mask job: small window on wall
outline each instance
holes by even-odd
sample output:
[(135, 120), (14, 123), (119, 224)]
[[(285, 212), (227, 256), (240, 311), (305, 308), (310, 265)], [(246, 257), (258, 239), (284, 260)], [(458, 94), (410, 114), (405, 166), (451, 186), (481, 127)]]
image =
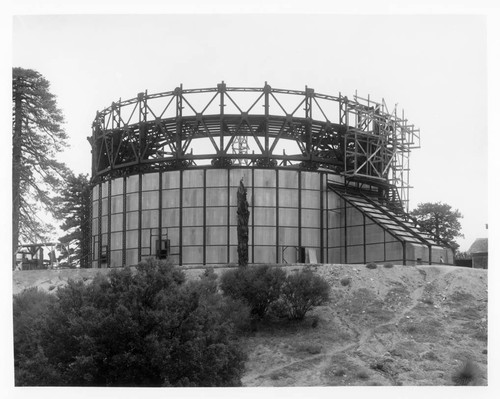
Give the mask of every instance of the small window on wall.
[(306, 263), (306, 248), (304, 247), (299, 247), (298, 250), (298, 258), (297, 262), (300, 263)]
[(166, 239), (161, 239), (163, 240), (156, 240), (156, 258), (159, 259), (166, 259), (170, 253), (170, 240)]

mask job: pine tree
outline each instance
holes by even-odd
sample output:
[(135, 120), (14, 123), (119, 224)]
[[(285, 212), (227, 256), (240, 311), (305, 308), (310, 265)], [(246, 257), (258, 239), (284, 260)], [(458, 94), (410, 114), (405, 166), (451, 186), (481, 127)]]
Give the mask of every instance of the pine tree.
[(452, 210), (451, 206), (444, 203), (438, 202), (436, 203), (421, 203), (413, 210), (409, 213), (419, 222), (419, 225), (432, 234), (435, 239), (439, 242), (443, 241), (449, 244), (455, 252), (459, 246), (457, 242), (456, 244), (455, 238), (464, 236), (461, 233), (461, 226), (460, 219), (464, 216), (457, 210)]
[(62, 113), (57, 106), (55, 97), (50, 91), (50, 84), (41, 74), (33, 70), (20, 68), (13, 68), (13, 101), (12, 105), (13, 119), (12, 200), (13, 207), (12, 228), (13, 238), (12, 242), (13, 266), (19, 242), (32, 242), (44, 240), (51, 227), (38, 216), (42, 210), (52, 214), (54, 193), (58, 190), (67, 172), (65, 165), (55, 160), (55, 155), (62, 150), (66, 145), (67, 136), (62, 127), (64, 120)]
[(62, 191), (60, 196), (55, 199), (57, 218), (64, 220), (60, 228), (68, 234), (58, 239), (64, 244), (65, 252), (63, 250), (64, 260), (71, 266), (78, 262), (80, 267), (85, 268), (90, 267), (90, 234), (91, 230), (90, 219), (90, 197), (91, 191), (89, 183), (88, 176), (81, 174), (77, 176), (70, 174), (66, 182), (66, 186)]

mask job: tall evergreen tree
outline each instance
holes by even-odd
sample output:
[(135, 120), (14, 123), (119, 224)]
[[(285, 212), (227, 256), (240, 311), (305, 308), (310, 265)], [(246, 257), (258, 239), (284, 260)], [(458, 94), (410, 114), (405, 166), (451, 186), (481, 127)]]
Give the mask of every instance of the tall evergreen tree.
[(461, 233), (461, 226), (460, 219), (464, 216), (457, 210), (452, 210), (451, 206), (444, 203), (438, 202), (436, 203), (419, 203), (417, 207), (409, 213), (419, 222), (419, 223), (424, 229), (431, 233), (438, 242), (444, 241), (451, 245), (454, 251), (458, 250), (459, 244), (454, 240), (458, 237), (464, 237)]
[(13, 266), (15, 262), (15, 255), (20, 241), (31, 242), (44, 240), (49, 226), (38, 215), (43, 210), (52, 213), (54, 193), (58, 191), (68, 169), (61, 163), (55, 160), (55, 155), (66, 146), (67, 135), (62, 127), (64, 120), (62, 113), (57, 106), (55, 97), (50, 91), (50, 84), (41, 74), (33, 70), (20, 68), (13, 68), (13, 95), (12, 99), (13, 125), (12, 149), (13, 153), (12, 166), (12, 204), (13, 208), (12, 227), (13, 238), (12, 243)]
[(70, 174), (67, 179), (65, 188), (62, 191), (60, 196), (56, 198), (56, 210), (58, 218), (64, 220), (61, 229), (67, 233), (59, 239), (62, 244), (69, 244), (63, 247), (66, 249), (64, 260), (71, 266), (78, 262), (81, 268), (90, 267), (90, 234), (91, 230), (90, 219), (90, 188), (88, 176), (81, 174), (77, 176)]
[(238, 244), (238, 250), (237, 248), (239, 266), (243, 266), (243, 267), (248, 265), (248, 226), (249, 214), (247, 196), (247, 191), (244, 185), (242, 177), (240, 184), (237, 194), (237, 212), (238, 222), (237, 226)]

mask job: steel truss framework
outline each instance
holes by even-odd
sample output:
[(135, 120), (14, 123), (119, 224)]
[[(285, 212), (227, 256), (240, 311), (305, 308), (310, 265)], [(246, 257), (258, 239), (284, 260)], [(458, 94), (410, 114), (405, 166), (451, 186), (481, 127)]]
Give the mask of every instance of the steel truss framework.
[[(109, 178), (156, 170), (180, 169), (210, 163), (215, 167), (227, 167), (238, 164), (260, 167), (286, 166), (310, 170), (323, 168), (345, 176), (348, 184), (367, 185), (371, 188), (377, 187), (384, 197), (407, 208), (409, 187), (409, 154), (411, 149), (419, 147), (419, 130), (398, 115), (397, 110), (389, 111), (384, 101), (379, 103), (354, 95), (352, 100), (340, 94), (336, 96), (320, 94), (306, 87), (304, 91), (277, 89), (266, 84), (261, 88), (227, 87), (223, 81), (214, 88), (184, 90), (182, 85), (174, 90), (157, 94), (139, 93), (136, 98), (117, 102), (97, 113), (89, 140), (92, 147), (92, 178), (95, 183)], [(199, 139), (204, 139), (202, 147), (195, 148), (194, 143)], [(245, 142), (245, 151), (236, 151), (241, 141)], [(252, 152), (249, 151), (248, 140), (253, 144)]]

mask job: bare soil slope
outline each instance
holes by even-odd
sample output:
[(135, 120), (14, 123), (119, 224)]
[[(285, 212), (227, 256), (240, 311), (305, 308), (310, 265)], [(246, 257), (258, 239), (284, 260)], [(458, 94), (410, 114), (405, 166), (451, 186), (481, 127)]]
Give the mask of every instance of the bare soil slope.
[(332, 285), (330, 304), (316, 308), (302, 323), (269, 324), (244, 340), (249, 356), (243, 381), (243, 386), (314, 386), (377, 385), (454, 385), (452, 378), (468, 359), (475, 364), (477, 377), (474, 385), (487, 385), (487, 271), (449, 266), (396, 266), (387, 268), (380, 265), (375, 269), (369, 269), (364, 265), (322, 265), (314, 269)]
[[(242, 338), (249, 356), (242, 381), (244, 386), (429, 385), (454, 385), (452, 377), (468, 359), (476, 365), (478, 377), (475, 384), (486, 385), (487, 353), (487, 271), (449, 266), (397, 266), (387, 268), (380, 265), (375, 269), (369, 269), (364, 265), (321, 265), (314, 268), (317, 273), (325, 278), (331, 285), (331, 300), (327, 305), (316, 308), (300, 323), (279, 323), (260, 326), (257, 332)], [(57, 288), (66, 285), (68, 279), (91, 281), (97, 273), (107, 273), (110, 269), (84, 269), (76, 270), (13, 271), (13, 294), (31, 286), (36, 286), (49, 292), (55, 292)], [(188, 278), (197, 278), (203, 272), (203, 268), (185, 270)], [(300, 266), (288, 266), (288, 273), (300, 269)], [(218, 267), (215, 271), (219, 274), (228, 269)]]

